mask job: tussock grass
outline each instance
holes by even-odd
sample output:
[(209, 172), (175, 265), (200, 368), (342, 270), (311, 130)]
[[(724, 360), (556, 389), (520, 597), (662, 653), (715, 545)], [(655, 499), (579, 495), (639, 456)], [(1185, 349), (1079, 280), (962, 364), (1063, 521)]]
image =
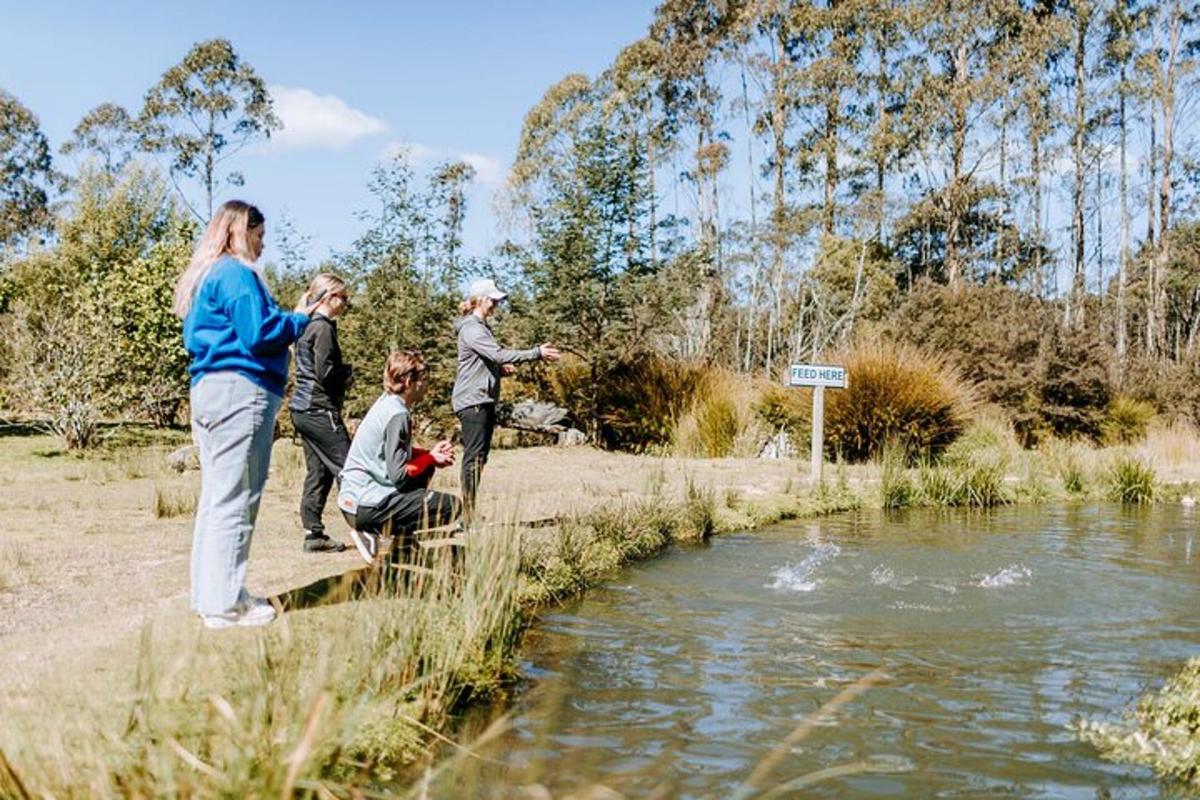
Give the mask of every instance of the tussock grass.
[(153, 510), (155, 518), (162, 519), (172, 518), (194, 514), (198, 504), (198, 495), (193, 487), (161, 486), (155, 485)]
[(1105, 492), (1108, 499), (1125, 504), (1142, 504), (1152, 502), (1157, 492), (1156, 474), (1151, 464), (1134, 453), (1128, 452), (1118, 454), (1109, 465), (1105, 477)]
[(17, 779), (32, 795), (64, 798), (349, 796), (355, 789), (395, 778), (454, 709), (469, 698), (490, 693), (512, 674), (512, 657), (520, 627), (516, 598), (518, 559), (514, 531), (495, 530), (471, 542), (460, 569), (447, 558), (427, 560), (422, 571), (376, 574), (359, 602), (287, 614), (271, 628), (220, 633), (144, 631), (131, 695), (120, 717), (90, 718), (56, 708), (55, 736), (13, 736), (11, 740), (36, 745), (6, 753), (12, 769), (0, 769), (0, 795), (10, 796)]
[(826, 392), (826, 434), (828, 450), (854, 462), (871, 460), (888, 441), (903, 443), (913, 459), (936, 457), (964, 431), (976, 402), (970, 390), (944, 360), (911, 346), (879, 340), (866, 340), (830, 357), (831, 362), (845, 365), (850, 376), (849, 388)]
[(1105, 415), (1101, 427), (1101, 443), (1110, 446), (1130, 445), (1144, 438), (1150, 424), (1156, 416), (1156, 409), (1152, 404), (1124, 395), (1116, 395), (1110, 401), (1105, 411)]
[(914, 501), (914, 488), (908, 473), (907, 465), (908, 455), (904, 448), (895, 444), (888, 444), (880, 453), (880, 499), (883, 509), (899, 509), (909, 507)]
[(703, 375), (690, 405), (677, 421), (672, 439), (673, 447), (677, 455), (710, 458), (755, 456), (761, 444), (771, 432), (762, 417), (756, 413), (756, 404), (764, 387), (750, 382), (743, 376), (738, 376), (720, 369), (711, 369)]

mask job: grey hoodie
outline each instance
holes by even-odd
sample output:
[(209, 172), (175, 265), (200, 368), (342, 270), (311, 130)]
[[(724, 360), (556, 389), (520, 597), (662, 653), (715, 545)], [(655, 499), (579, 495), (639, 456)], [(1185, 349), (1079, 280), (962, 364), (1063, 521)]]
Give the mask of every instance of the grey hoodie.
[(539, 360), (541, 350), (537, 347), (525, 350), (512, 350), (501, 348), (487, 324), (474, 314), (468, 314), (455, 320), (454, 324), (457, 335), (457, 373), (452, 395), (452, 408), (456, 413), (472, 406), (488, 403), (494, 403), (499, 399), (501, 365)]

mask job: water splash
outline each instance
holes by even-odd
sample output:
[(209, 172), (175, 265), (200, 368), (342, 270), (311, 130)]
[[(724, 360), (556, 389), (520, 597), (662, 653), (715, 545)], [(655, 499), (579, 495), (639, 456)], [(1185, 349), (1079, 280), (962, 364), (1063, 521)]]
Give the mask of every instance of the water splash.
[(817, 546), (812, 552), (797, 564), (788, 564), (775, 570), (772, 574), (774, 581), (769, 585), (772, 589), (796, 592), (810, 592), (816, 589), (818, 582), (814, 576), (817, 567), (824, 562), (839, 555), (841, 551), (837, 545), (831, 543)]
[(1033, 572), (1022, 564), (1012, 564), (994, 573), (986, 575), (980, 578), (977, 585), (984, 588), (996, 588), (1017, 585), (1026, 585)]
[(892, 585), (895, 581), (895, 574), (892, 569), (883, 565), (879, 565), (874, 568), (870, 575), (873, 584), (878, 585)]

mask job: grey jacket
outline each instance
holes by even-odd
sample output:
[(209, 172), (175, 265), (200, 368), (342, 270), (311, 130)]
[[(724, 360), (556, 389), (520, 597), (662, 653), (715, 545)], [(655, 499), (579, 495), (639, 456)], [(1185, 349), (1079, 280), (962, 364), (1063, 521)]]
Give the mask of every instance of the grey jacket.
[(409, 411), (402, 398), (385, 392), (373, 405), (358, 427), (340, 475), (340, 488), (337, 502), (340, 509), (352, 514), (357, 513), (358, 505), (379, 506), (393, 493), (403, 488), (404, 465), (411, 458), (412, 448)]
[(455, 329), (457, 333), (457, 373), (452, 395), (452, 408), (456, 413), (472, 406), (488, 403), (494, 403), (499, 399), (501, 365), (532, 361), (540, 359), (540, 349), (536, 347), (525, 350), (511, 350), (503, 348), (499, 345), (487, 324), (473, 313), (455, 319)]

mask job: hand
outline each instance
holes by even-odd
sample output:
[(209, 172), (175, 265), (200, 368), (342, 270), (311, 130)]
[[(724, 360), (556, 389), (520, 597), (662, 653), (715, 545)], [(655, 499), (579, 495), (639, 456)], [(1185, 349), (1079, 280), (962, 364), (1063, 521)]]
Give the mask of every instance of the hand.
[(452, 443), (448, 440), (443, 440), (436, 443), (430, 451), (432, 457), (436, 466), (440, 468), (450, 466), (454, 464), (455, 458), (454, 449)]
[(502, 376), (510, 376), (516, 373), (517, 369), (515, 365), (511, 364), (501, 364), (500, 371)]
[(560, 351), (549, 343), (544, 343), (539, 346), (540, 357), (544, 360), (551, 361), (557, 361), (560, 357)]

